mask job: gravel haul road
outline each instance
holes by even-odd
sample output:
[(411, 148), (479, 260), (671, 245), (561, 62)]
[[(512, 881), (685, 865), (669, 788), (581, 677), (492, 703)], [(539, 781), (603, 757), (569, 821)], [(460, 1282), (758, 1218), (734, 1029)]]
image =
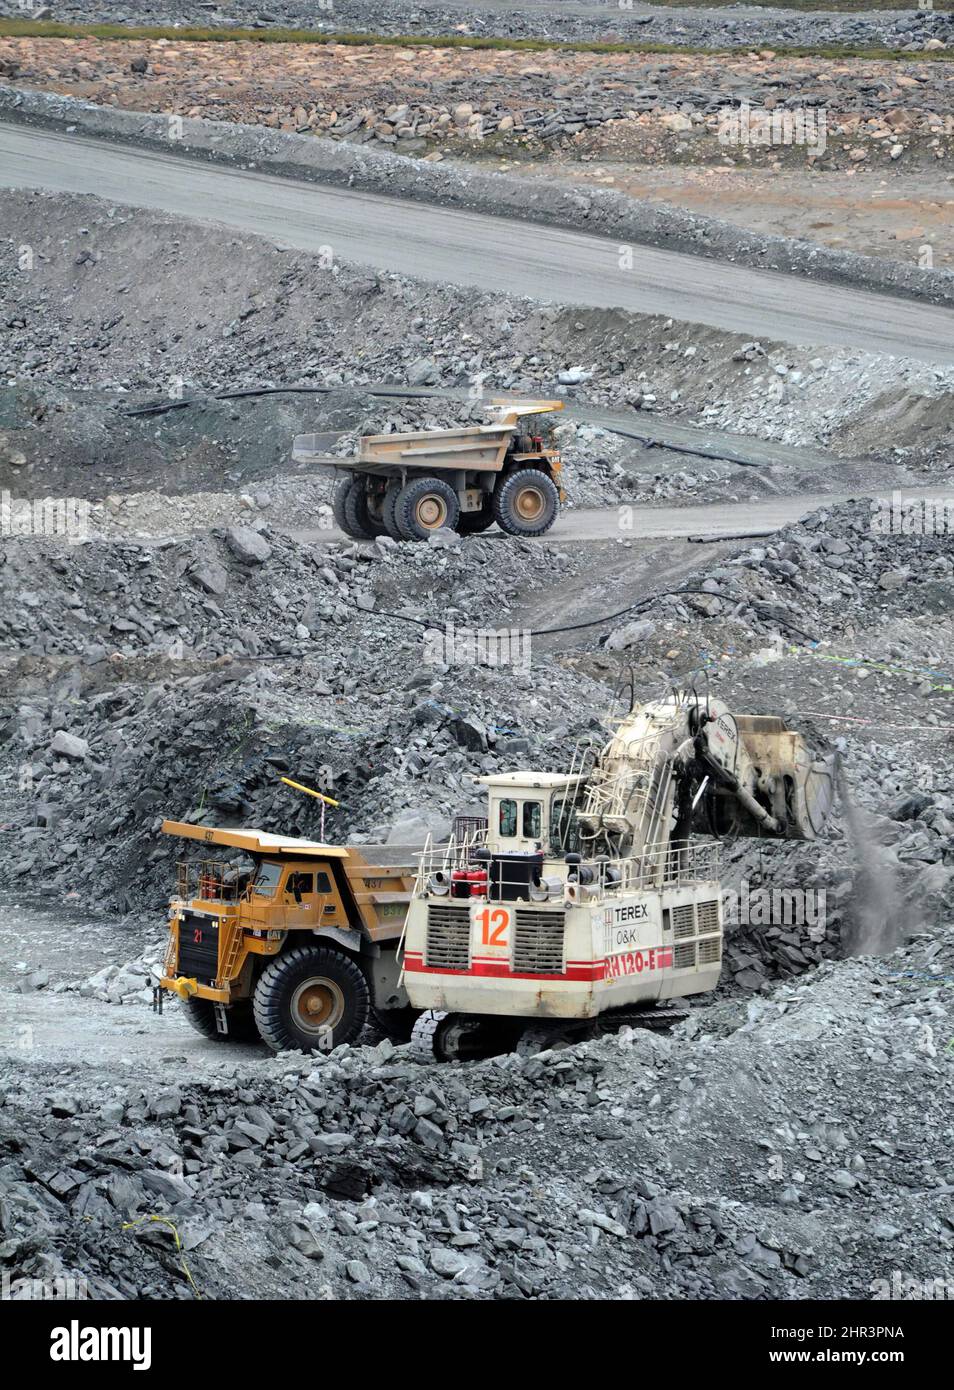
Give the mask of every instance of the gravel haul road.
[(250, 171), (218, 168), (179, 157), (63, 134), (0, 124), (0, 187), (31, 187), (84, 194), (217, 223), (311, 252), (330, 246), (335, 256), (430, 281), (446, 281), (540, 299), (652, 314), (795, 343), (851, 347), (942, 364), (954, 364), (954, 321), (949, 310), (909, 301), (646, 247), (633, 248), (633, 269), (619, 269), (619, 246), (611, 239), (387, 197), (310, 184)]
[[(816, 509), (840, 504), (849, 500), (845, 493), (815, 493), (750, 502), (706, 504), (670, 507), (634, 507), (624, 504), (616, 508), (571, 510), (562, 511), (549, 535), (555, 541), (589, 541), (619, 539), (687, 538), (705, 540), (770, 535)], [(930, 501), (936, 506), (954, 506), (954, 488), (934, 487), (930, 488), (905, 488), (901, 494), (905, 501)], [(286, 533), (301, 541), (340, 540), (342, 533), (329, 529), (324, 530), (289, 528)], [(488, 538), (497, 538), (495, 530)]]

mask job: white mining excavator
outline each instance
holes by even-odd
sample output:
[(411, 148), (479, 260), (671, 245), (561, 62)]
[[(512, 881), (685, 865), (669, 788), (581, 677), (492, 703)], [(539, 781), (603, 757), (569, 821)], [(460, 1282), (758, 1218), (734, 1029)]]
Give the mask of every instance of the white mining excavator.
[(675, 691), (662, 700), (630, 708), (607, 745), (578, 751), (568, 774), (517, 772), (479, 779), (488, 790), (488, 815), (458, 825), (449, 845), (426, 846), (411, 896), (403, 941), (403, 981), (412, 1008), (423, 1011), (413, 1027), (412, 1046), (419, 1060), (461, 1060), (520, 1046), (540, 1047), (567, 1035), (579, 1038), (626, 1023), (666, 1027), (683, 1015), (669, 1001), (715, 989), (720, 975), (723, 941), (718, 859), (720, 842), (740, 835), (813, 841), (826, 826), (835, 791), (835, 757), (815, 754), (778, 716), (734, 715), (723, 702), (691, 691)]

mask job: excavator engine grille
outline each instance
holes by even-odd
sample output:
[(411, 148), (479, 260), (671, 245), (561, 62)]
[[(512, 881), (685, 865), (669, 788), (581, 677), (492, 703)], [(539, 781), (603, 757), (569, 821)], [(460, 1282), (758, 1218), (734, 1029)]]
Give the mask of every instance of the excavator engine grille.
[(697, 903), (698, 934), (703, 935), (719, 932), (719, 900), (711, 900)]
[(564, 939), (565, 913), (516, 908), (515, 912), (512, 968), (515, 973), (559, 974), (564, 972)]
[(721, 937), (713, 936), (698, 941), (698, 966), (709, 965), (718, 963), (721, 957)]
[(695, 936), (694, 905), (690, 902), (673, 906), (671, 910), (671, 918), (674, 941), (683, 938)]
[(443, 904), (428, 904), (427, 932), (425, 954), (425, 964), (429, 967), (451, 970), (468, 970), (470, 963), (470, 918), (469, 905)]
[(674, 945), (673, 951), (673, 969), (693, 968), (696, 963), (696, 943), (692, 941)]

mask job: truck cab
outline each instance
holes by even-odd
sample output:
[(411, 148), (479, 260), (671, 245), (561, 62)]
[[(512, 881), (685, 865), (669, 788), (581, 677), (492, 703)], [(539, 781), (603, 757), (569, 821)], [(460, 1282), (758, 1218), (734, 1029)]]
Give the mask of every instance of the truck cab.
[(189, 1021), (206, 1037), (253, 1040), (259, 1036), (274, 1049), (323, 1049), (356, 1039), (372, 1008), (386, 1031), (408, 1005), (400, 984), (396, 953), (415, 871), (407, 862), (371, 863), (359, 850), (244, 828), (213, 828), (184, 822), (164, 821), (164, 833), (241, 852), (243, 858), (198, 858), (178, 864), (176, 892), (169, 905), (169, 939), (159, 991), (172, 991), (183, 1001)]
[(244, 900), (238, 903), (239, 916), (248, 918), (249, 923), (267, 917), (271, 926), (289, 929), (304, 927), (314, 930), (324, 926), (348, 927), (348, 918), (328, 865), (317, 864), (313, 861), (262, 859), (249, 882)]

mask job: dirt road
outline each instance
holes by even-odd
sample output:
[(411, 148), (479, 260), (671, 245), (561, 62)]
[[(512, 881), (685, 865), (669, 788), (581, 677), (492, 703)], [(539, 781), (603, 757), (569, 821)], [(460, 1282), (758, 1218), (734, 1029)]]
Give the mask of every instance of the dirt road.
[(0, 125), (0, 183), (7, 187), (34, 187), (86, 194), (222, 224), (314, 253), (330, 247), (334, 256), (433, 281), (447, 281), (539, 299), (665, 315), (726, 330), (803, 344), (845, 346), (944, 364), (954, 363), (954, 315), (937, 307), (646, 247), (635, 248), (633, 269), (620, 270), (619, 247), (615, 240), (375, 195), (303, 183), (250, 171), (215, 168), (183, 158), (74, 136)]
[[(848, 493), (815, 493), (750, 502), (673, 507), (632, 507), (626, 504), (610, 509), (573, 510), (562, 512), (548, 536), (555, 540), (594, 541), (612, 539), (696, 538), (707, 539), (769, 535), (815, 509), (847, 500)], [(931, 499), (954, 505), (954, 488), (903, 488), (904, 499)], [(288, 530), (295, 538), (307, 541), (341, 540), (342, 533), (328, 529)], [(492, 530), (488, 536), (501, 534)]]

